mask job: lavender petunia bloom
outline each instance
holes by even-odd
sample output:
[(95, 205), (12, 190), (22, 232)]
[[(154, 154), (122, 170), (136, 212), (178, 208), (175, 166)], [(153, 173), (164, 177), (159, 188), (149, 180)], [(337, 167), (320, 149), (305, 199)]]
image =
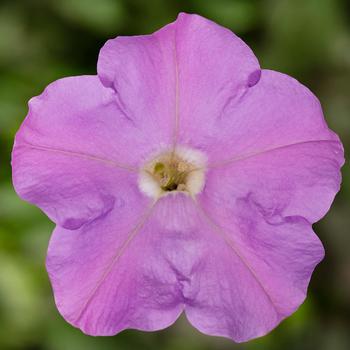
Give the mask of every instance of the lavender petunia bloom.
[(304, 299), (312, 272), (324, 255), (323, 246), (312, 230), (312, 224), (325, 215), (340, 185), (340, 168), (343, 163), (343, 149), (338, 137), (326, 125), (319, 102), (308, 89), (289, 76), (260, 68), (257, 59), (247, 45), (230, 31), (197, 15), (180, 14), (177, 20), (151, 35), (118, 38), (107, 41), (99, 55), (97, 75), (65, 78), (50, 84), (43, 94), (30, 100), (29, 112), (16, 137), (12, 160), (14, 186), (21, 197), (41, 208), (56, 224), (48, 249), (47, 266), (59, 311), (67, 321), (90, 335), (113, 335), (127, 328), (151, 331), (168, 327), (184, 311), (189, 321), (203, 333), (228, 337), (238, 342), (264, 335), (297, 309)]

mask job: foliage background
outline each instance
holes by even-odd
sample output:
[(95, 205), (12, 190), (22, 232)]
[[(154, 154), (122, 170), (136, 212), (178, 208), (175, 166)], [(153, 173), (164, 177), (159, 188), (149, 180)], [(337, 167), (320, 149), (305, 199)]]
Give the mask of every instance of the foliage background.
[(225, 339), (205, 336), (190, 327), (183, 317), (171, 328), (155, 333), (144, 333), (136, 331), (126, 331), (115, 337), (95, 338), (86, 336), (66, 323), (56, 311), (44, 263), (47, 244), (53, 225), (38, 209), (20, 200), (14, 192), (11, 183), (10, 154), (14, 135), (27, 111), (27, 102), (29, 98), (40, 93), (48, 83), (66, 75), (95, 74), (98, 51), (106, 39), (120, 35), (148, 34), (174, 19), (179, 11), (196, 12), (232, 29), (250, 45), (260, 60), (262, 67), (278, 70), (292, 75), (313, 90), (320, 99), (329, 125), (340, 135), (346, 149), (350, 149), (350, 33), (349, 24), (350, 2), (345, 0), (244, 0), (188, 1), (150, 0), (0, 0), (0, 349), (47, 349), (51, 350), (130, 349), (196, 350), (217, 349), (350, 349), (350, 207), (350, 171), (347, 163), (343, 169), (343, 186), (329, 214), (315, 227), (326, 248), (326, 258), (316, 270), (309, 289), (309, 297), (299, 310), (269, 335), (245, 344), (236, 345)]

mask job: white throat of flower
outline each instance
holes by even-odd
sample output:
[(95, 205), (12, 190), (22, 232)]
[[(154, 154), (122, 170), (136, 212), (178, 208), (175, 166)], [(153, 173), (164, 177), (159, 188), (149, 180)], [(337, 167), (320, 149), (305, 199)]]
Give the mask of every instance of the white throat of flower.
[(200, 151), (183, 147), (176, 147), (174, 151), (170, 150), (158, 153), (149, 160), (140, 171), (138, 184), (141, 191), (150, 197), (157, 199), (165, 195), (174, 194), (181, 192), (189, 195), (193, 197), (201, 192), (204, 186), (205, 178), (206, 157)]

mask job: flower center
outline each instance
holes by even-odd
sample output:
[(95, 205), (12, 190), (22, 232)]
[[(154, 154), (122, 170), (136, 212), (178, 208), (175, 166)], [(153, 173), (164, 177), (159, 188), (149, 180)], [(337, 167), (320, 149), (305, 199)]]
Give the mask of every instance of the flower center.
[(142, 192), (151, 197), (156, 198), (172, 193), (183, 192), (193, 196), (202, 191), (204, 184), (205, 158), (203, 154), (197, 150), (179, 147), (172, 151), (162, 152), (151, 158), (141, 170), (139, 180), (139, 187)]

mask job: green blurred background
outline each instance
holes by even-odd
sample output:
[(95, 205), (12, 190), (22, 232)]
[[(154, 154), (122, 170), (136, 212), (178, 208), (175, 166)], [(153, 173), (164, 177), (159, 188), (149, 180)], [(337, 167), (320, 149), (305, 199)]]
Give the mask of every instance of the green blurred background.
[(56, 310), (44, 264), (46, 250), (53, 224), (36, 208), (20, 200), (14, 192), (11, 183), (10, 155), (14, 135), (27, 112), (27, 102), (30, 97), (40, 94), (47, 84), (56, 79), (69, 75), (95, 74), (98, 51), (107, 39), (119, 35), (147, 34), (174, 20), (179, 11), (199, 13), (233, 30), (251, 46), (264, 68), (274, 69), (292, 75), (310, 88), (320, 98), (329, 126), (339, 134), (347, 150), (350, 146), (350, 16), (350, 2), (345, 0), (220, 0), (215, 1), (123, 0), (0, 0), (0, 349), (48, 349), (52, 350), (129, 349), (195, 350), (218, 349), (330, 349), (335, 350), (350, 349), (350, 172), (347, 163), (343, 169), (343, 186), (329, 213), (315, 228), (326, 248), (326, 258), (316, 270), (309, 289), (309, 297), (296, 313), (266, 337), (239, 345), (225, 339), (202, 335), (190, 326), (184, 318), (168, 329), (153, 334), (127, 330), (115, 337), (101, 338), (88, 337), (65, 322)]

